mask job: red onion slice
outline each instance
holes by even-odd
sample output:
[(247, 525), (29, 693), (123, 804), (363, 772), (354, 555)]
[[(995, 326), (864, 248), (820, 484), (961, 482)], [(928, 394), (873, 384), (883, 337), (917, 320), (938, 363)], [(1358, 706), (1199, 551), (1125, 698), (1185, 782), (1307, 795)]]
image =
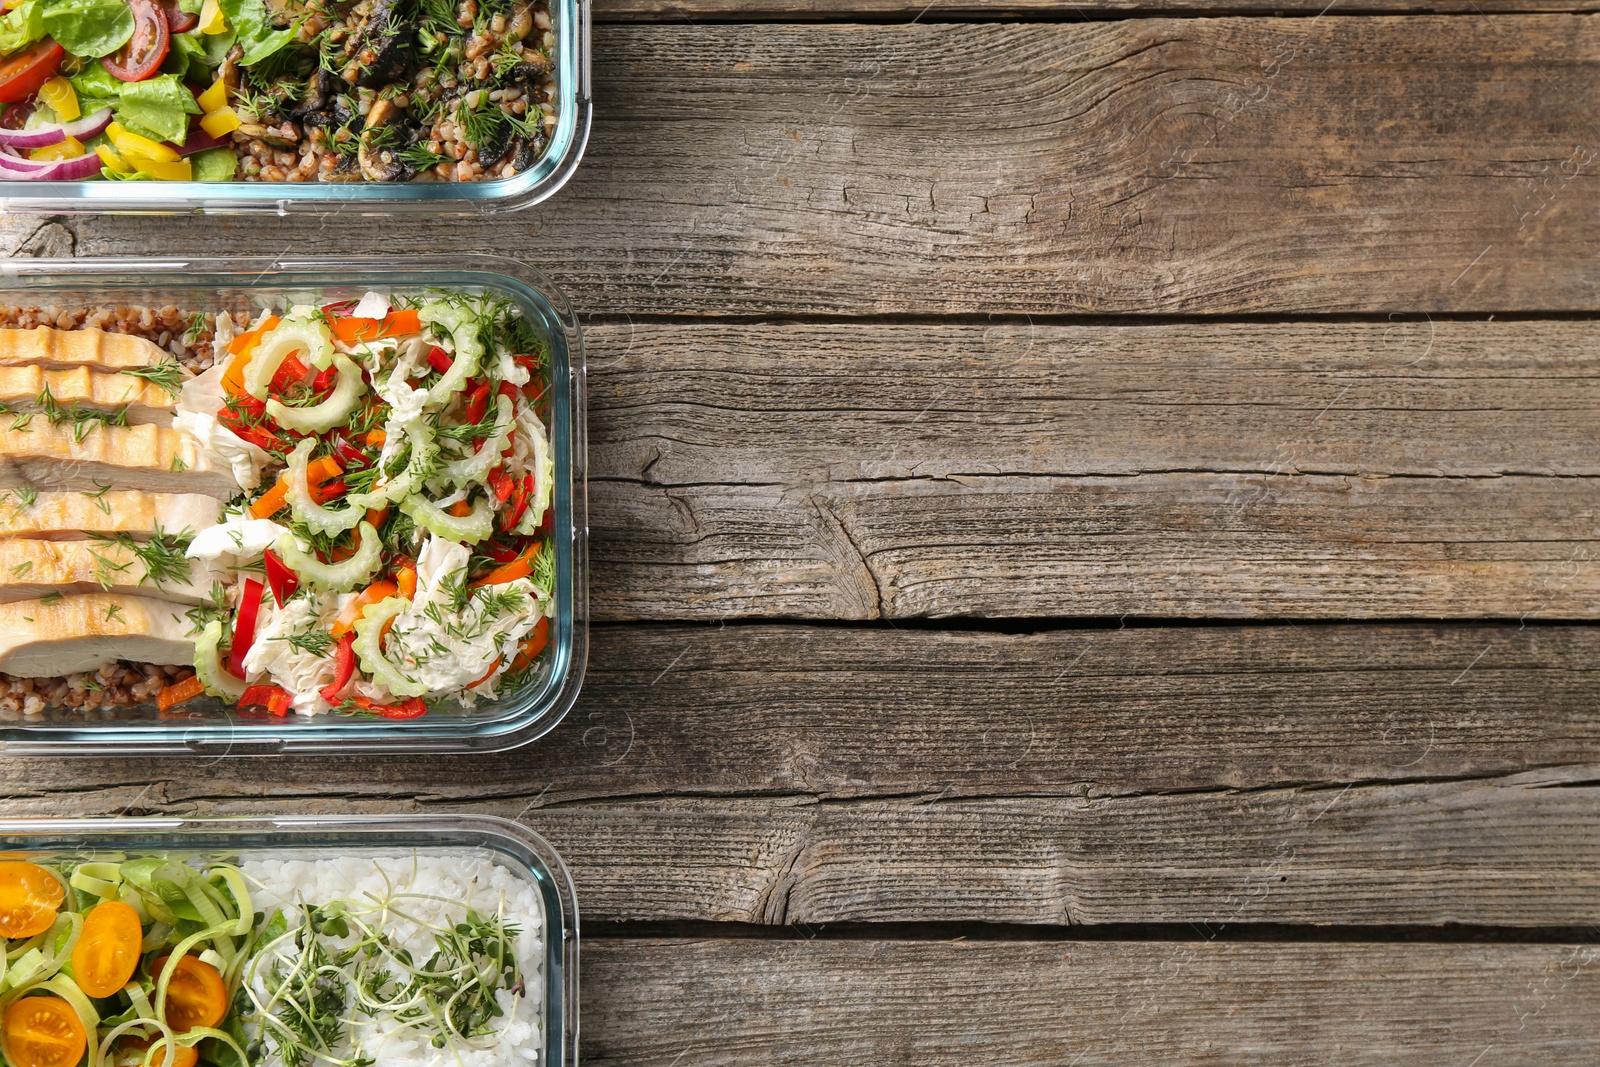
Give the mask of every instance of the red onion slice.
[(83, 156), (62, 160), (27, 160), (0, 152), (0, 180), (57, 181), (80, 180), (98, 175), (103, 165), (98, 155), (91, 152)]
[(109, 106), (65, 124), (60, 127), (64, 135), (83, 140), (96, 136), (105, 130), (112, 120), (113, 112)]
[(112, 109), (108, 107), (65, 124), (46, 124), (33, 129), (17, 130), (0, 128), (0, 145), (19, 150), (27, 150), (51, 146), (62, 143), (69, 136), (84, 140), (102, 133), (112, 120)]
[(20, 150), (27, 150), (60, 144), (65, 140), (66, 134), (60, 125), (51, 124), (33, 129), (23, 130), (0, 129), (0, 145)]

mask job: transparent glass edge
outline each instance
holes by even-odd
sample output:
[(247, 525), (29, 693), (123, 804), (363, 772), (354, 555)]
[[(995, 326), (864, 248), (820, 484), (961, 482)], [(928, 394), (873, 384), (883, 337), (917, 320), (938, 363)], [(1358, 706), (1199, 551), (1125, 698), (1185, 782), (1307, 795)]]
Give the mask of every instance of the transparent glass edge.
[[(553, 912), (556, 920), (546, 924), (551, 935), (559, 928), (561, 937), (546, 936), (545, 1034), (557, 1042), (552, 1054), (548, 1041), (542, 1067), (576, 1067), (578, 1058), (580, 918), (571, 873), (562, 857), (542, 835), (512, 820), (486, 814), (430, 814), (312, 815), (17, 818), (0, 818), (0, 847), (26, 847), (29, 840), (80, 837), (125, 839), (188, 835), (261, 841), (269, 837), (335, 833), (358, 836), (384, 834), (472, 834), (501, 841), (510, 847), (495, 850), (522, 863), (539, 887), (548, 916)], [(274, 848), (272, 844), (259, 844), (262, 850)]]
[(570, 622), (566, 642), (556, 641), (559, 681), (537, 694), (528, 714), (463, 729), (457, 721), (431, 725), (425, 718), (404, 723), (405, 733), (376, 735), (371, 730), (341, 722), (303, 724), (292, 737), (270, 724), (259, 726), (231, 721), (219, 728), (175, 723), (169, 729), (149, 725), (119, 732), (117, 725), (0, 726), (0, 753), (11, 756), (254, 755), (309, 754), (358, 749), (398, 754), (409, 752), (499, 752), (527, 744), (555, 728), (575, 704), (586, 672), (589, 641), (588, 584), (586, 362), (581, 327), (566, 295), (545, 274), (515, 258), (491, 253), (416, 256), (401, 262), (374, 256), (119, 258), (27, 259), (0, 261), (0, 282), (44, 289), (57, 282), (83, 282), (100, 276), (127, 285), (131, 277), (181, 276), (183, 286), (264, 287), (326, 273), (347, 284), (365, 277), (385, 276), (397, 284), (439, 284), (439, 273), (478, 275), (510, 291), (519, 287), (545, 306), (562, 335), (566, 366), (567, 403), (553, 412), (552, 430), (565, 426), (557, 465), (564, 456), (568, 477), (559, 480), (554, 505), (561, 520), (564, 485), (568, 536), (558, 547), (558, 581)]
[(558, 33), (559, 111), (550, 149), (529, 172), (493, 183), (357, 183), (45, 182), (0, 181), (0, 212), (22, 214), (236, 214), (389, 215), (393, 214), (488, 215), (519, 211), (543, 202), (561, 189), (576, 171), (586, 149), (592, 121), (590, 52), (591, 0), (559, 0), (560, 18)]

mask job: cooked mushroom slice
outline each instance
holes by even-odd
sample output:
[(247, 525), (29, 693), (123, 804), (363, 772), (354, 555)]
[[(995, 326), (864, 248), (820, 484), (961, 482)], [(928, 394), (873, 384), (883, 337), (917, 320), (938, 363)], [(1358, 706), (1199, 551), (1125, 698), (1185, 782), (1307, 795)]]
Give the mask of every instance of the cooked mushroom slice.
[(127, 334), (110, 333), (96, 328), (61, 330), (42, 326), (35, 329), (0, 329), (0, 366), (33, 365), (49, 369), (69, 369), (86, 366), (109, 370), (118, 370), (151, 367), (173, 357), (147, 339)]
[(204, 493), (225, 500), (239, 491), (230, 469), (216, 467), (196, 446), (194, 440), (179, 430), (151, 425), (127, 426), (96, 426), (36, 418), (20, 429), (9, 429), (0, 421), (0, 487), (31, 485), (40, 489), (95, 492), (104, 487), (151, 492)]
[(358, 158), (361, 172), (368, 180), (384, 182), (408, 180), (416, 174), (416, 169), (401, 157), (401, 153), (415, 142), (418, 131), (406, 123), (404, 112), (387, 99), (380, 99), (373, 104), (366, 119), (366, 125), (361, 134)]
[(192, 627), (182, 605), (147, 597), (96, 593), (12, 602), (0, 606), (0, 672), (19, 677), (49, 677), (91, 671), (120, 660), (171, 665), (188, 665), (193, 663), (194, 641), (188, 634)]
[(218, 523), (222, 505), (217, 498), (194, 494), (154, 494), (135, 491), (75, 492), (39, 492), (23, 486), (0, 492), (0, 538), (25, 537), (53, 540), (80, 540), (89, 535), (127, 533), (136, 538), (151, 536), (160, 530), (203, 530)]
[(367, 88), (379, 88), (398, 80), (404, 75), (411, 62), (413, 43), (418, 28), (417, 21), (405, 17), (397, 0), (376, 0), (369, 16), (363, 39), (353, 58), (358, 68), (356, 85)]
[(543, 155), (548, 143), (547, 139), (541, 130), (532, 138), (517, 138), (510, 154), (513, 167), (516, 173), (522, 173), (534, 164)]
[(53, 593), (68, 594), (103, 592), (153, 596), (189, 605), (209, 600), (211, 584), (223, 577), (223, 572), (207, 561), (184, 560), (172, 541), (132, 543), (125, 541), (51, 541), (17, 538), (0, 540), (0, 603), (48, 597)]

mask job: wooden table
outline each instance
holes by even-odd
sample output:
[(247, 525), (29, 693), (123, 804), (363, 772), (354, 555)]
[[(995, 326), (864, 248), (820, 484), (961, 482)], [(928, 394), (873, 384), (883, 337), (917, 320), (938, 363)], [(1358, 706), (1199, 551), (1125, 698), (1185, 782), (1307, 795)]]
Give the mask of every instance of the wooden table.
[(1600, 1049), (1600, 628), (1600, 421), (1600, 20), (1579, 0), (1227, 0), (1223, 18), (1210, 0), (601, 0), (594, 35), (597, 124), (582, 173), (553, 203), (503, 222), (278, 221), (27, 220), (4, 223), (6, 245), (22, 254), (467, 249), (523, 254), (563, 284), (588, 322), (594, 643), (583, 700), (556, 732), (523, 752), (471, 759), (5, 762), (6, 813), (474, 810), (514, 816), (547, 835), (572, 862), (584, 915), (583, 1050), (588, 1064), (1593, 1064)]

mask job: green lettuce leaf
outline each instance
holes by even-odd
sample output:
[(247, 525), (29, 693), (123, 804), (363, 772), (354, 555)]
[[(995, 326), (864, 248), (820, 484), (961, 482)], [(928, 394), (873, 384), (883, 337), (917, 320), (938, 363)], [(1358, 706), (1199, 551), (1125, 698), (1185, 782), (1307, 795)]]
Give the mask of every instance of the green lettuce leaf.
[(240, 64), (250, 66), (274, 54), (291, 43), (297, 35), (293, 26), (281, 30), (274, 27), (264, 0), (219, 0), (228, 26), (236, 32), (238, 42), (244, 49)]
[(237, 155), (229, 148), (219, 147), (200, 152), (191, 157), (193, 180), (212, 182), (233, 180), (238, 164)]
[(38, 0), (28, 0), (0, 18), (0, 53), (8, 54), (18, 50), (42, 37), (44, 32)]
[(33, 0), (41, 6), (40, 17), (43, 29), (71, 54), (83, 57), (101, 57), (115, 52), (133, 37), (135, 20), (130, 6), (123, 0)]
[(184, 86), (176, 75), (165, 74), (140, 82), (124, 83), (116, 109), (117, 118), (128, 128), (157, 140), (183, 145), (188, 131), (188, 115), (201, 113), (192, 93)]

